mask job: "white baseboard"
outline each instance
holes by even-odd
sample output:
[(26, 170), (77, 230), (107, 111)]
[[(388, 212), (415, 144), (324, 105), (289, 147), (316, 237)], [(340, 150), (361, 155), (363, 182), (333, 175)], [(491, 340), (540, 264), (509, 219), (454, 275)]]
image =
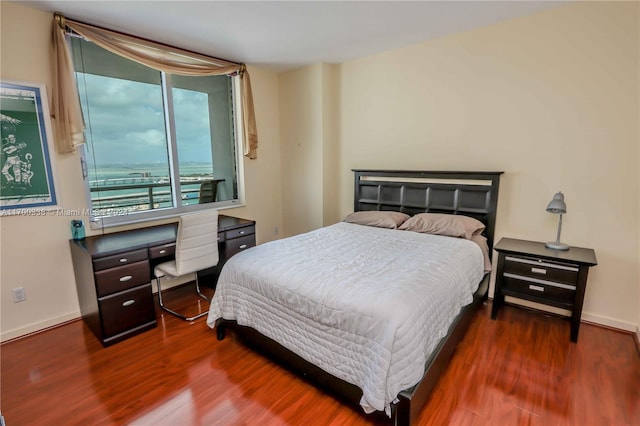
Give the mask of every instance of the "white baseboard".
[(638, 324), (633, 323), (620, 320), (600, 315), (598, 315), (583, 311), (582, 315), (581, 320), (592, 323), (602, 325), (613, 328), (630, 332), (638, 332)]
[(0, 342), (3, 342), (20, 337), (49, 328), (63, 323), (69, 321), (77, 319), (81, 317), (80, 311), (75, 311), (63, 315), (27, 325), (26, 326), (17, 328), (0, 333)]
[[(17, 338), (55, 326), (62, 324), (68, 321), (80, 318), (82, 316), (80, 311), (76, 311), (42, 321), (34, 323), (21, 327), (6, 331), (0, 333), (0, 343)], [(178, 279), (162, 279), (162, 288), (165, 290), (176, 287), (193, 280), (193, 276), (189, 275)], [(155, 282), (152, 284), (153, 294), (157, 293)]]
[[(640, 325), (633, 323), (612, 318), (584, 311), (582, 312), (581, 321), (587, 322), (612, 328), (634, 333), (638, 333), (640, 339)], [(571, 312), (570, 311), (521, 299), (513, 298), (506, 295), (505, 299), (507, 302), (541, 310), (560, 315), (570, 316)]]
[[(17, 328), (0, 333), (0, 343), (32, 333), (54, 326), (61, 324), (68, 321), (80, 318), (81, 314), (78, 310), (67, 314), (43, 321), (30, 324), (26, 326)], [(613, 328), (631, 332), (636, 334), (636, 338), (640, 343), (640, 325), (600, 315), (593, 314), (586, 312), (582, 312), (582, 320), (596, 324), (598, 324)], [(183, 284), (182, 280), (175, 280), (174, 282), (168, 283), (163, 283), (163, 290)]]

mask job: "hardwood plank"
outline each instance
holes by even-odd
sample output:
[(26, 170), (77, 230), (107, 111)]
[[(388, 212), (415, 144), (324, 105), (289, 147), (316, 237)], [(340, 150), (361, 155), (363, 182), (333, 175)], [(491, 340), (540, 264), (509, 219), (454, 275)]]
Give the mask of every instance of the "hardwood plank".
[[(48, 424), (145, 425), (258, 424), (262, 425), (305, 424), (365, 425), (374, 423), (357, 409), (350, 408), (244, 346), (231, 334), (220, 343), (202, 319), (190, 324), (157, 310), (159, 327), (105, 349), (82, 322), (78, 321), (38, 334), (4, 344), (0, 347), (2, 373), (0, 407), (8, 425), (37, 425)], [(570, 343), (567, 337), (568, 322), (510, 306), (504, 307), (497, 322), (490, 320), (490, 306), (484, 306), (477, 315), (469, 331), (455, 352), (449, 368), (440, 380), (418, 420), (420, 425), (640, 425), (640, 361), (632, 335), (587, 324), (582, 325), (578, 344)], [(185, 294), (192, 288), (167, 292), (167, 303), (179, 309), (195, 306), (193, 298)]]

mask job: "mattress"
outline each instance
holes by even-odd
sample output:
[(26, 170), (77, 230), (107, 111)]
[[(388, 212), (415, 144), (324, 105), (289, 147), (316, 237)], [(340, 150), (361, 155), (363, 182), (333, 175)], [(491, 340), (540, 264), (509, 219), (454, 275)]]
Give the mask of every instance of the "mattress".
[(390, 414), (390, 406), (399, 392), (416, 384), (422, 378), (427, 359), (462, 308), (473, 301), (473, 294), (484, 274), (483, 255), (478, 245), (465, 239), (372, 227), (347, 223), (339, 223), (315, 231), (263, 244), (240, 253), (229, 259), (221, 271), (206, 323), (213, 329), (217, 319), (224, 318), (254, 329), (331, 374), (362, 389), (363, 395), (360, 404), (366, 413), (381, 409)]

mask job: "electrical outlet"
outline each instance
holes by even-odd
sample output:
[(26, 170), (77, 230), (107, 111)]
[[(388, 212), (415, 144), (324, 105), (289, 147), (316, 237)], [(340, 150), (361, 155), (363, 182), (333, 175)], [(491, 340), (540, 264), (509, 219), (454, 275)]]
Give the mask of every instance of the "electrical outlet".
[(13, 302), (16, 303), (21, 302), (26, 300), (25, 292), (23, 287), (12, 288), (13, 300)]
[(278, 235), (278, 231), (279, 232), (277, 225), (275, 228), (274, 226), (274, 235)]

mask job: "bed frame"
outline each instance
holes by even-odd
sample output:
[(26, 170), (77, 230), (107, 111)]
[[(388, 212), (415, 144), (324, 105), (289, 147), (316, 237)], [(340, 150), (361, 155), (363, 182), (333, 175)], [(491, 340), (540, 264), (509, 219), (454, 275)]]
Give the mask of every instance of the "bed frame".
[[(411, 215), (426, 212), (461, 214), (473, 217), (484, 223), (486, 227), (485, 234), (491, 251), (493, 244), (500, 175), (504, 172), (407, 171), (367, 170), (355, 169), (354, 211), (386, 210), (403, 212)], [(457, 345), (463, 338), (478, 308), (487, 297), (489, 284), (489, 274), (486, 274), (474, 295), (473, 302), (463, 309), (450, 327), (447, 335), (439, 343), (426, 363), (425, 374), (418, 384), (399, 393), (397, 402), (391, 405), (391, 419), (382, 412), (376, 412), (369, 415), (377, 422), (384, 422), (396, 425), (409, 425), (414, 423), (441, 375), (446, 369)], [(337, 397), (360, 410), (359, 402), (363, 393), (358, 387), (333, 376), (285, 348), (273, 340), (248, 327), (238, 325), (235, 321), (220, 319), (216, 325), (218, 341), (224, 339), (226, 330), (231, 329), (247, 344)]]

